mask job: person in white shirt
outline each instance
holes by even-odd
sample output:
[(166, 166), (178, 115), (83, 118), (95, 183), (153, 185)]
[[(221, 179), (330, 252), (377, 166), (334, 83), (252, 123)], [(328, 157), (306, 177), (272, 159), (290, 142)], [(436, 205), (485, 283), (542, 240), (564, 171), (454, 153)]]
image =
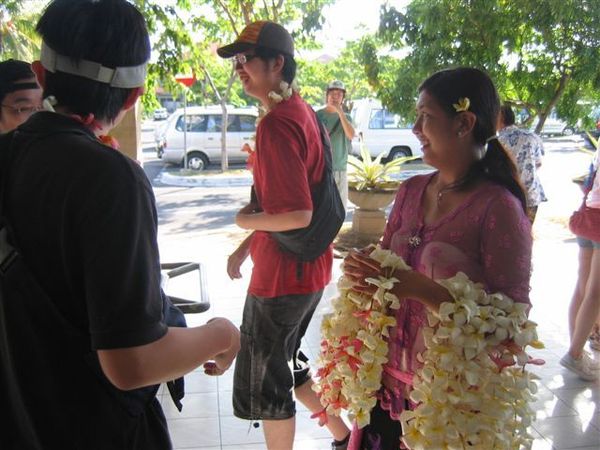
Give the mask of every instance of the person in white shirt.
[(544, 191), (537, 172), (542, 163), (542, 157), (544, 153), (542, 139), (537, 135), (531, 131), (520, 128), (515, 125), (515, 116), (511, 107), (507, 105), (503, 105), (499, 116), (498, 125), (498, 138), (502, 144), (513, 156), (518, 169), (521, 181), (527, 193), (528, 216), (533, 223), (540, 203), (547, 201)]

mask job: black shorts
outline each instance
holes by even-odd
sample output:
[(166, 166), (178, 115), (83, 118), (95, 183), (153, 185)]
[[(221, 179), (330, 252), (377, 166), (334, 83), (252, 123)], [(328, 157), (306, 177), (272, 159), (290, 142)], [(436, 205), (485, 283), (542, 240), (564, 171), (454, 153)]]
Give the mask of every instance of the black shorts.
[(234, 413), (237, 417), (250, 420), (280, 420), (294, 417), (296, 411), (293, 393), (293, 389), (307, 382), (311, 376), (307, 357), (299, 350), (300, 344), (316, 308), (323, 294), (322, 290), (311, 294), (291, 295), (272, 298), (259, 297), (248, 294), (245, 303), (241, 330), (241, 348), (236, 359), (234, 375), (233, 398)]

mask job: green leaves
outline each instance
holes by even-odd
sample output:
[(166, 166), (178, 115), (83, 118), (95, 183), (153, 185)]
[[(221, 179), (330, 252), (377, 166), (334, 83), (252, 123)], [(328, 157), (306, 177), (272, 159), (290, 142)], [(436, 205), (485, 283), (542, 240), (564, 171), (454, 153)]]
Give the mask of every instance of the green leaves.
[(354, 169), (350, 174), (352, 185), (356, 190), (368, 190), (383, 189), (391, 185), (397, 185), (397, 183), (392, 181), (389, 175), (401, 171), (401, 165), (409, 161), (416, 159), (416, 157), (406, 157), (396, 158), (382, 164), (383, 153), (381, 153), (373, 160), (369, 151), (365, 145), (361, 143), (360, 149), (361, 155), (361, 160), (352, 155), (348, 155), (348, 164)]
[(12, 58), (27, 61), (31, 61), (37, 58), (39, 54), (41, 44), (41, 40), (35, 31), (35, 27), (38, 17), (36, 13), (22, 11), (20, 1), (10, 0), (0, 5), (0, 60), (6, 60)]
[[(413, 0), (403, 13), (388, 5), (382, 9), (379, 35), (380, 43), (375, 48), (365, 48), (364, 64), (371, 84), (376, 90), (380, 99), (392, 110), (406, 116), (414, 107), (414, 97), (419, 83), (437, 70), (451, 66), (467, 65), (484, 69), (492, 76), (503, 100), (527, 108), (535, 115), (546, 116), (555, 105), (560, 116), (573, 124), (590, 112), (571, 106), (582, 100), (593, 100), (597, 103), (600, 78), (600, 2), (593, 0)], [(407, 56), (396, 60), (396, 65), (377, 54), (385, 46), (409, 49)], [(395, 77), (390, 81), (389, 73), (394, 73)]]

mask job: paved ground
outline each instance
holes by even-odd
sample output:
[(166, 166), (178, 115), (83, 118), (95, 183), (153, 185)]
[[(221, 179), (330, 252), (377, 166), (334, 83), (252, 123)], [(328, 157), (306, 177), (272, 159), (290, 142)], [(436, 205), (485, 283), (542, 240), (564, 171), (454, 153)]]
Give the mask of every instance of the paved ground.
[[(536, 403), (537, 419), (532, 429), (536, 436), (535, 449), (600, 449), (600, 383), (583, 382), (562, 368), (558, 362), (568, 347), (567, 308), (575, 281), (577, 258), (577, 247), (565, 224), (571, 212), (578, 207), (581, 197), (578, 188), (569, 180), (584, 171), (589, 158), (576, 149), (582, 142), (565, 138), (546, 141), (547, 154), (541, 176), (550, 201), (540, 207), (534, 230), (535, 238), (531, 297), (533, 305), (531, 316), (539, 325), (540, 335), (547, 348), (532, 355), (546, 359), (546, 365), (534, 370), (540, 375), (540, 392)], [(162, 261), (201, 261), (207, 269), (212, 307), (207, 313), (187, 316), (191, 325), (203, 323), (213, 316), (226, 316), (239, 325), (247, 281), (251, 270), (249, 263), (243, 267), (244, 280), (232, 282), (225, 275), (226, 258), (244, 235), (231, 222), (231, 214), (242, 205), (245, 198), (245, 187), (168, 187), (155, 180), (160, 222), (159, 235)], [(230, 372), (219, 378), (209, 378), (198, 371), (187, 377), (187, 392), (182, 413), (177, 413), (165, 394), (163, 401), (176, 449), (225, 449), (259, 450), (265, 448), (261, 429), (251, 428), (247, 422), (235, 418), (232, 413), (231, 402), (232, 381)], [(327, 433), (310, 420), (308, 411), (300, 409), (298, 413), (296, 449), (328, 449), (330, 440)], [(336, 295), (335, 286), (330, 284), (304, 341), (305, 348), (313, 358), (317, 356), (320, 318), (329, 310), (331, 298)], [(194, 297), (197, 293), (193, 278), (174, 280), (168, 291), (175, 296)], [(339, 276), (339, 268), (335, 267), (334, 279)]]

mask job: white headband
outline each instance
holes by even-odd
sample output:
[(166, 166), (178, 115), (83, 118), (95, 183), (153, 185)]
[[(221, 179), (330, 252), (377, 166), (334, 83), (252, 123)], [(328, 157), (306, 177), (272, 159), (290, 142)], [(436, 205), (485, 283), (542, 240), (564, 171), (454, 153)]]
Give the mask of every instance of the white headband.
[(40, 61), (44, 68), (53, 73), (58, 70), (59, 71), (79, 76), (115, 87), (129, 89), (144, 86), (147, 62), (137, 66), (110, 68), (104, 66), (99, 63), (86, 60), (75, 60), (57, 53), (44, 42), (42, 42)]

